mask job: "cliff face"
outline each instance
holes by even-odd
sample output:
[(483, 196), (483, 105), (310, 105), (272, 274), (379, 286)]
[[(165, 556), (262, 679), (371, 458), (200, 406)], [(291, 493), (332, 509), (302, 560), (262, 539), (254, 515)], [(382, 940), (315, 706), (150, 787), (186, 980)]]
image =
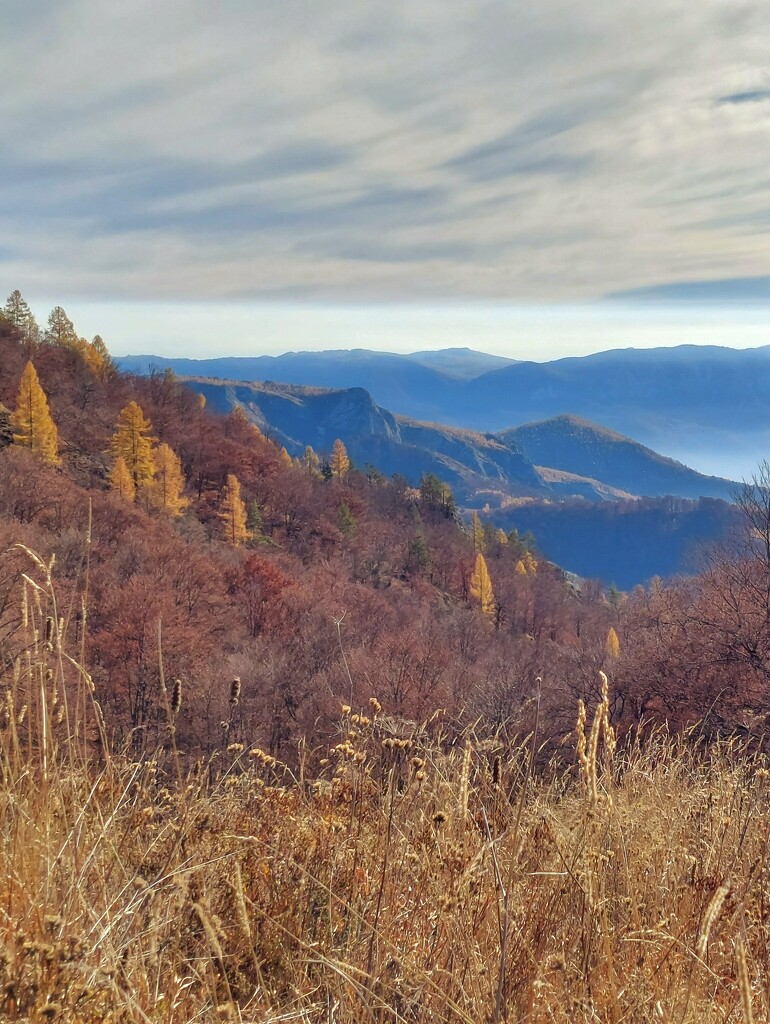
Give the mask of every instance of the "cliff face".
[(362, 468), (370, 464), (386, 475), (400, 474), (415, 485), (424, 473), (434, 473), (451, 486), (462, 500), (481, 490), (497, 491), (501, 495), (557, 498), (582, 497), (590, 501), (611, 501), (633, 496), (730, 497), (736, 485), (728, 480), (706, 476), (604, 427), (573, 416), (561, 416), (492, 434), (397, 416), (378, 405), (364, 388), (331, 390), (265, 382), (250, 383), (191, 378), (188, 385), (204, 394), (215, 410), (226, 412), (239, 405), (267, 436), (285, 446), (292, 455), (300, 455), (309, 444), (320, 454), (329, 453), (336, 438), (342, 438), (354, 463)]
[(415, 485), (424, 473), (434, 473), (455, 489), (468, 491), (481, 480), (493, 481), (513, 493), (541, 494), (550, 491), (538, 471), (513, 443), (475, 432), (419, 422), (396, 416), (376, 404), (365, 389), (355, 388), (334, 391), (269, 383), (249, 383), (191, 378), (185, 383), (205, 395), (212, 408), (224, 412), (238, 405), (267, 436), (283, 445), (292, 455), (301, 455), (308, 444), (320, 453), (329, 453), (336, 438), (341, 438), (355, 464), (361, 467), (371, 464), (386, 475), (400, 474)]

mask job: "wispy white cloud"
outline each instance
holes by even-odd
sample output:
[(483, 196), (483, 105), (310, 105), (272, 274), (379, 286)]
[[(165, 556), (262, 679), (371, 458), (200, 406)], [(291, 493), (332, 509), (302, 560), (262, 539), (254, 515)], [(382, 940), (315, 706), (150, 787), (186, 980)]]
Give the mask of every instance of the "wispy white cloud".
[(39, 294), (82, 297), (384, 299), (460, 297), (542, 301), (580, 299), (671, 282), (746, 278), (769, 273), (770, 192), (766, 162), (770, 124), (769, 24), (762, 0), (647, 0), (544, 0), (537, 4), (490, 0), (471, 5), (448, 0), (393, 0), (381, 2), (226, 0), (216, 5), (197, 0), (30, 0), (13, 6), (0, 38), (2, 154), (0, 161), (0, 275), (13, 287)]

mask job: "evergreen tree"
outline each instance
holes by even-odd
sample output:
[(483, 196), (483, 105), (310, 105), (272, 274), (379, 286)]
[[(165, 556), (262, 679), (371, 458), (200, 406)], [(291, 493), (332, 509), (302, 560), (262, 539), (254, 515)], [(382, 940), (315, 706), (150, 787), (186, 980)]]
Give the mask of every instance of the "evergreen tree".
[(228, 474), (226, 485), (223, 491), (218, 514), (223, 526), (224, 536), (227, 542), (234, 546), (238, 546), (248, 539), (246, 508), (241, 496), (240, 482), (235, 474)]
[(32, 362), (28, 361), (21, 377), (15, 412), (10, 419), (13, 429), (13, 441), (34, 451), (50, 464), (58, 464), (58, 432), (50, 413), (47, 398), (41, 386)]
[(247, 516), (247, 528), (248, 532), (252, 538), (257, 538), (261, 537), (264, 525), (263, 520), (262, 510), (259, 504), (256, 500), (252, 500), (248, 505)]
[(488, 618), (493, 619), (496, 611), (491, 579), (488, 570), (483, 554), (477, 553), (475, 567), (470, 580), (470, 590), (471, 596), (478, 600), (483, 614)]
[(120, 455), (115, 461), (108, 478), (112, 489), (118, 492), (121, 497), (129, 501), (134, 501), (136, 496), (136, 490), (132, 476), (128, 469), (124, 458)]
[(13, 438), (12, 415), (10, 410), (0, 402), (0, 449), (4, 448), (13, 443)]
[(148, 500), (151, 506), (164, 512), (175, 518), (181, 515), (189, 504), (189, 500), (182, 496), (185, 480), (179, 458), (170, 446), (164, 443), (159, 445), (153, 454), (154, 464), (154, 475), (152, 481), (146, 488)]
[(122, 457), (132, 478), (137, 499), (139, 490), (152, 481), (155, 470), (153, 451), (154, 438), (150, 437), (151, 425), (136, 402), (132, 400), (119, 414), (115, 432), (112, 437), (109, 451), (115, 460)]
[(618, 636), (614, 628), (610, 627), (607, 635), (605, 647), (606, 654), (609, 659), (614, 660), (618, 658), (620, 653), (620, 645)]
[(346, 538), (350, 538), (355, 534), (357, 526), (356, 520), (347, 504), (343, 503), (338, 508), (337, 512), (338, 526), (341, 532)]
[(4, 316), (19, 330), (26, 342), (36, 341), (39, 336), (39, 329), (31, 310), (18, 289), (13, 291), (7, 300), (3, 312)]
[(458, 516), (457, 504), (451, 489), (434, 474), (428, 473), (422, 477), (420, 485), (420, 503), (422, 512), (434, 515), (438, 514), (446, 518), (457, 520)]
[(73, 324), (62, 307), (56, 306), (51, 312), (48, 319), (48, 326), (43, 339), (49, 344), (76, 349), (80, 347), (80, 342)]
[(346, 476), (350, 469), (351, 463), (345, 445), (339, 438), (334, 441), (330, 463), (330, 467), (333, 477), (340, 481)]
[(478, 512), (473, 510), (471, 516), (471, 538), (474, 553), (483, 553), (486, 548), (483, 527)]
[(430, 564), (430, 551), (425, 537), (422, 532), (418, 532), (408, 546), (406, 565), (407, 571), (414, 572), (423, 572), (427, 570)]

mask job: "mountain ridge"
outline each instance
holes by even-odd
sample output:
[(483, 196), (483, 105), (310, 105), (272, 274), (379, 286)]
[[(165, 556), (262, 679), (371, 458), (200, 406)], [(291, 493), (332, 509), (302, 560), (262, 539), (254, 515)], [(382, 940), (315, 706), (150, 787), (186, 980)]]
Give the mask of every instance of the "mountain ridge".
[[(215, 410), (228, 413), (237, 404), (264, 433), (299, 457), (307, 445), (328, 454), (336, 438), (341, 437), (357, 465), (373, 464), (388, 475), (398, 473), (416, 484), (424, 473), (438, 474), (467, 500), (481, 483), (495, 482), (509, 496), (561, 497), (578, 495), (596, 500), (612, 500), (633, 495), (729, 498), (735, 486), (733, 481), (707, 477), (602, 426), (569, 416), (496, 433), (479, 431), (397, 415), (377, 404), (365, 388), (323, 389), (266, 382), (223, 381), (210, 378), (183, 378), (185, 384), (202, 393)], [(562, 457), (556, 449), (560, 440), (565, 449)], [(551, 443), (543, 446), (543, 431)]]
[(770, 345), (745, 350), (714, 346), (688, 345), (653, 349), (625, 348), (543, 362), (522, 359), (463, 380), (406, 356), (360, 349), (195, 361), (149, 356), (124, 357), (118, 361), (125, 370), (146, 373), (152, 364), (186, 374), (257, 380), (281, 380), (291, 384), (338, 388), (364, 386), (380, 406), (421, 421), (435, 421), (490, 433), (568, 413), (598, 422), (686, 464), (694, 464), (702, 471), (732, 478), (751, 475), (770, 447)]

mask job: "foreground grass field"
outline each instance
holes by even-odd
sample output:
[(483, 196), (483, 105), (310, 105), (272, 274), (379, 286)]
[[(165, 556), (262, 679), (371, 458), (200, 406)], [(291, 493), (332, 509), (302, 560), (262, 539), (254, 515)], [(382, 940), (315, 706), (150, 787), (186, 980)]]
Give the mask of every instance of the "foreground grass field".
[[(65, 648), (48, 566), (31, 554), (21, 609), (26, 648), (5, 672), (0, 742), (0, 1020), (83, 1022), (397, 1022), (727, 1022), (770, 1020), (770, 872), (770, 775), (764, 754), (729, 741), (708, 749), (653, 733), (617, 747), (605, 701), (587, 714), (579, 707), (575, 732), (565, 741), (577, 755), (533, 772), (538, 739), (532, 735), (513, 751), (472, 734), (450, 744), (441, 733), (440, 717), (416, 730), (389, 719), (374, 697), (366, 708), (340, 707), (340, 738), (315, 772), (289, 768), (255, 747), (227, 740), (213, 757), (192, 764), (174, 748), (174, 717), (185, 694), (172, 682), (166, 691), (167, 741), (152, 759), (112, 754), (88, 674)], [(238, 685), (223, 681), (236, 703)]]

